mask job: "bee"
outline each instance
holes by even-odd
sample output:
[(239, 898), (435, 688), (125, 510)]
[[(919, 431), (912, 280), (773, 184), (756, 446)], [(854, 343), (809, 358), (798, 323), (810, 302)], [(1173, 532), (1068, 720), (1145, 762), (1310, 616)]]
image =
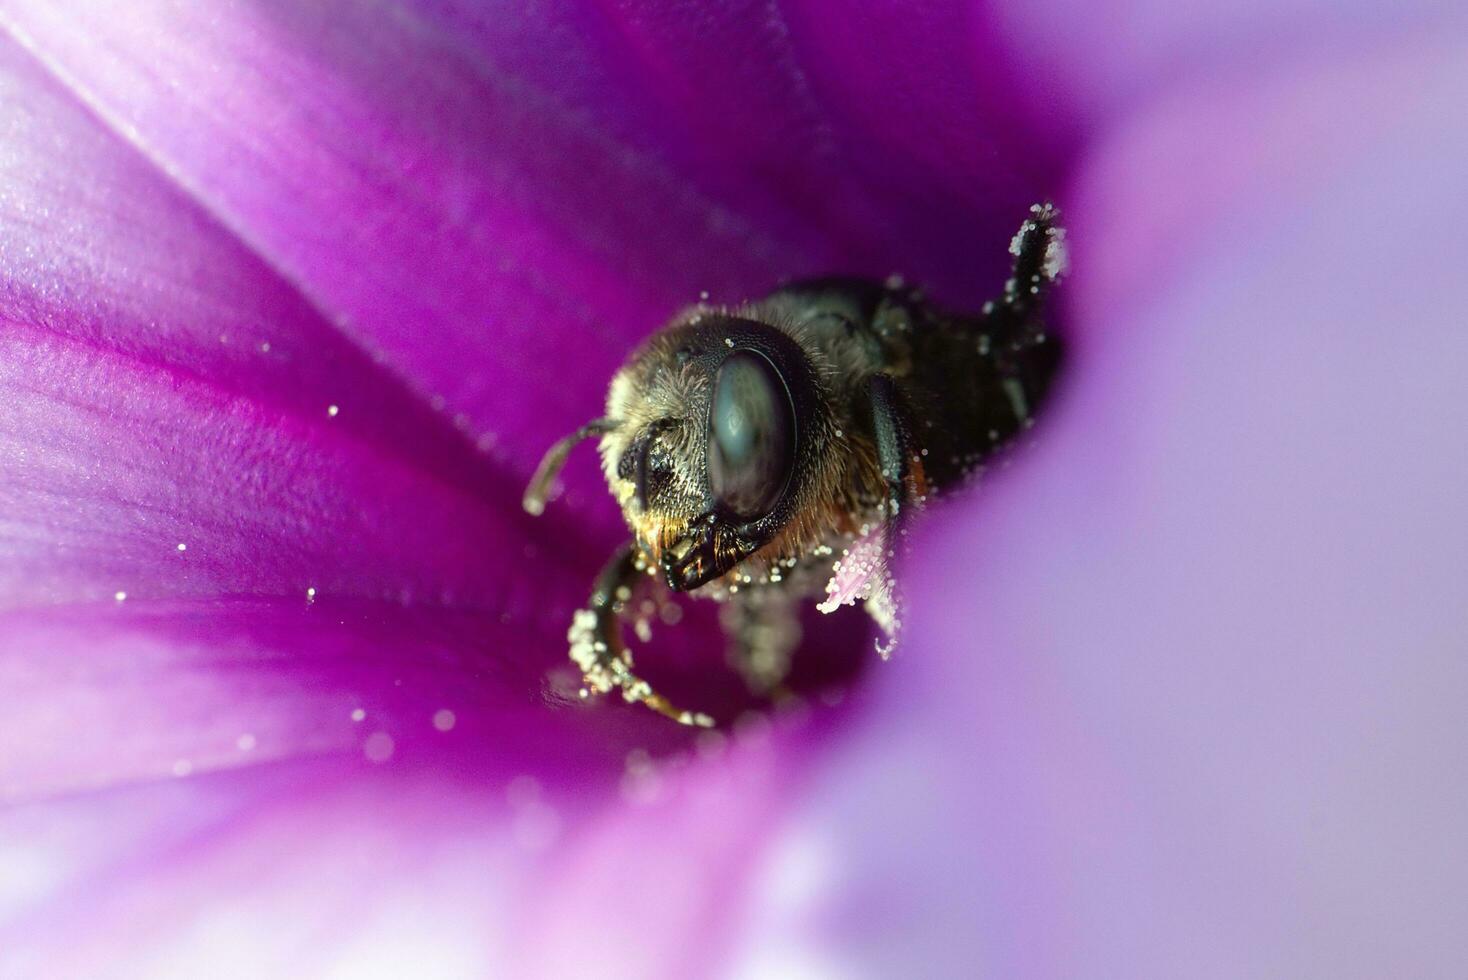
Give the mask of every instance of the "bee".
[(575, 444), (597, 437), (604, 476), (633, 533), (596, 578), (587, 605), (575, 613), (568, 634), (570, 657), (582, 675), (582, 698), (615, 691), (683, 724), (709, 726), (712, 718), (673, 706), (635, 672), (622, 627), (639, 586), (651, 580), (670, 590), (718, 600), (733, 662), (756, 692), (770, 693), (781, 682), (799, 636), (796, 603), (825, 592), (822, 611), (862, 600), (885, 637), (878, 647), (886, 655), (900, 625), (894, 586), (887, 565), (913, 513), (935, 492), (960, 486), (1008, 441), (1031, 425), (1059, 365), (1059, 348), (1045, 327), (1044, 301), (1065, 266), (1064, 233), (1053, 205), (1035, 205), (1010, 244), (1014, 269), (1000, 296), (973, 315), (941, 310), (899, 280), (829, 278), (795, 282), (742, 306), (695, 305), (637, 347), (611, 381), (604, 414), (550, 447), (526, 490), (523, 505), (530, 514), (542, 514), (558, 473)]

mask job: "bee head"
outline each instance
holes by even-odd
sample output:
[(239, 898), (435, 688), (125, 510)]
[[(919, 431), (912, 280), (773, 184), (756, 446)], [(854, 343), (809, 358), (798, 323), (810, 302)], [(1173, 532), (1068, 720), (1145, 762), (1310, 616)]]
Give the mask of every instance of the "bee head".
[(822, 427), (826, 415), (818, 375), (803, 350), (789, 335), (769, 325), (729, 315), (703, 313), (654, 337), (632, 356), (610, 385), (606, 418), (610, 427), (600, 445), (605, 475), (645, 554), (657, 562), (670, 588), (685, 592), (720, 577), (771, 540), (789, 523), (800, 505), (814, 465), (814, 434)]

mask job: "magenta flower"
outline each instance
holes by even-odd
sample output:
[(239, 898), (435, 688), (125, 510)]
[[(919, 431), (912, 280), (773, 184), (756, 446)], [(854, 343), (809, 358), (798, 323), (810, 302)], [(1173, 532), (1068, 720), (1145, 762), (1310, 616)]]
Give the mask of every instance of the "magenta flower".
[[(1468, 44), (1453, 4), (1152, 6), (843, 2), (546, 5), (14, 0), (0, 11), (0, 799), (0, 973), (7, 975), (1452, 976), (1462, 968), (1468, 790), (1461, 755), (1468, 524), (1463, 519), (1468, 233)], [(567, 471), (568, 493), (538, 522), (518, 511), (522, 483), (547, 443), (592, 415), (628, 346), (702, 291), (733, 300), (807, 272), (906, 273), (954, 305), (978, 302), (1002, 280), (1007, 236), (1030, 202), (1053, 194), (1069, 215), (1073, 276), (1063, 291), (1072, 356), (1062, 394), (1034, 448), (925, 523), (904, 569), (908, 631), (896, 662), (863, 666), (859, 616), (818, 621), (801, 670), (809, 707), (700, 737), (634, 707), (578, 707), (564, 680), (566, 622), (622, 528), (588, 456)], [(740, 706), (698, 615), (659, 638), (668, 687)]]

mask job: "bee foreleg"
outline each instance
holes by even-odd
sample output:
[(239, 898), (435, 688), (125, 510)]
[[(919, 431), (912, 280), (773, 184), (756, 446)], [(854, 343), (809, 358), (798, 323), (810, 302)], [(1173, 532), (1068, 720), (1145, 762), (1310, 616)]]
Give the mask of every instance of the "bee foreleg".
[(635, 544), (629, 542), (617, 551), (598, 576), (586, 608), (576, 612), (567, 635), (570, 657), (582, 673), (583, 686), (579, 692), (584, 699), (619, 688), (626, 702), (639, 702), (679, 723), (709, 728), (714, 721), (705, 714), (680, 710), (656, 693), (648, 683), (633, 672), (632, 658), (622, 639), (621, 614), (644, 576), (646, 567)]
[(731, 597), (720, 607), (720, 619), (727, 638), (729, 663), (742, 675), (751, 693), (767, 697), (782, 684), (790, 670), (791, 656), (801, 637), (796, 604), (789, 595), (776, 588), (751, 588)]
[(889, 560), (898, 551), (909, 516), (926, 498), (928, 488), (922, 460), (923, 451), (916, 445), (907, 411), (896, 383), (889, 375), (877, 374), (870, 379), (868, 389), (878, 461), (886, 485), (885, 520), (875, 556), (868, 554), (865, 559), (846, 557), (842, 563), (856, 560), (861, 575), (870, 581), (862, 590), (866, 608), (885, 636), (876, 646), (885, 660), (895, 647), (900, 624), (897, 589), (890, 572)]

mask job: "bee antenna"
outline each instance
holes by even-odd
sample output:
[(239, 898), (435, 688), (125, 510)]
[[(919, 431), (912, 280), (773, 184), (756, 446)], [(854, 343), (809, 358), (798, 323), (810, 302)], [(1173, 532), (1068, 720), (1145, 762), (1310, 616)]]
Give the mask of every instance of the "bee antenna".
[(542, 514), (551, 495), (552, 485), (560, 473), (572, 449), (587, 438), (603, 435), (617, 427), (616, 422), (603, 418), (588, 423), (552, 445), (542, 458), (529, 483), (522, 499), (523, 510), (534, 516)]

